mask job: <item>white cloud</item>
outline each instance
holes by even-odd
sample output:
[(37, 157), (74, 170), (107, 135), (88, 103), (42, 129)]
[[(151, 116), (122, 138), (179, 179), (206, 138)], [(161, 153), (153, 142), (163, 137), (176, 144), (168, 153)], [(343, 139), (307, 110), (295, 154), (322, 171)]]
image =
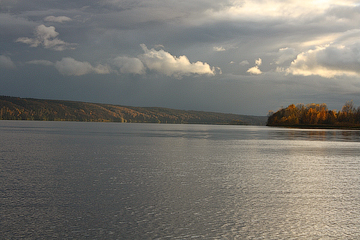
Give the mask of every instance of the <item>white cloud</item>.
[(258, 66), (260, 66), (262, 64), (262, 60), (260, 57), (259, 59), (255, 60), (255, 64)]
[(223, 47), (222, 46), (218, 47), (213, 47), (213, 50), (218, 52), (222, 51), (226, 51), (227, 50)]
[(49, 22), (53, 22), (64, 23), (62, 22), (72, 21), (72, 19), (68, 17), (64, 16), (57, 16), (59, 17), (51, 16), (47, 16), (49, 17), (45, 17), (44, 20), (45, 21)]
[(34, 33), (35, 37), (34, 38), (22, 37), (17, 39), (16, 42), (20, 42), (31, 45), (29, 46), (32, 47), (37, 47), (41, 45), (45, 48), (52, 49), (58, 51), (62, 51), (66, 49), (73, 49), (74, 45), (76, 45), (77, 44), (67, 43), (57, 38), (59, 34), (59, 33), (55, 31), (55, 27), (52, 26), (48, 27), (44, 26), (46, 25), (39, 25), (36, 29)]
[(247, 72), (251, 74), (258, 75), (262, 73), (258, 66), (254, 66), (254, 67), (248, 69)]
[(145, 73), (145, 69), (144, 65), (141, 61), (140, 59), (136, 58), (120, 56), (116, 58), (115, 58), (113, 62), (113, 64), (119, 68), (121, 73), (141, 74), (143, 74)]
[(259, 67), (262, 63), (262, 59), (260, 58), (256, 60), (255, 61), (255, 66), (248, 69), (247, 72), (251, 74), (258, 75), (262, 73), (262, 72), (259, 68)]
[(147, 69), (159, 72), (168, 76), (173, 76), (179, 78), (184, 75), (196, 74), (209, 75), (222, 74), (221, 68), (217, 67), (211, 68), (207, 63), (199, 62), (191, 63), (186, 56), (175, 57), (161, 49), (162, 50), (148, 49), (144, 44), (140, 44), (145, 53), (139, 55), (137, 58), (135, 57), (120, 56), (112, 59), (111, 64), (119, 69), (118, 71), (112, 70), (109, 66), (100, 64), (94, 67), (88, 62), (84, 62), (78, 61), (70, 57), (66, 57), (54, 63), (47, 60), (33, 60), (26, 63), (30, 64), (34, 64), (48, 66), (54, 66), (61, 74), (71, 76), (79, 76), (92, 73), (103, 74), (107, 74), (112, 72), (116, 72), (126, 74), (138, 74), (140, 75), (145, 74)]
[(93, 67), (90, 63), (86, 62), (81, 62), (69, 57), (65, 58), (61, 58), (63, 59), (61, 61), (57, 61), (54, 65), (55, 67), (61, 74), (71, 76), (79, 76), (91, 73), (103, 74), (107, 74), (111, 72), (110, 68), (108, 66), (100, 65)]
[(154, 70), (169, 76), (181, 77), (182, 75), (199, 74), (215, 75), (215, 69), (210, 67), (209, 64), (205, 63), (199, 61), (194, 63), (191, 63), (186, 56), (175, 57), (161, 49), (158, 51), (154, 49), (148, 49), (145, 44), (141, 44), (142, 50), (143, 48), (144, 54), (139, 55), (139, 58), (149, 70)]
[(0, 55), (0, 68), (11, 69), (15, 69), (16, 67), (16, 66), (13, 62), (10, 57), (4, 55)]
[(267, 0), (269, 1), (257, 0), (234, 0), (231, 5), (229, 5), (219, 10), (209, 9), (206, 13), (207, 19), (222, 20), (239, 20), (262, 21), (266, 19), (283, 19), (285, 18), (289, 20), (294, 19), (301, 21), (304, 19), (314, 18), (325, 13), (327, 11), (332, 9), (336, 6), (348, 6), (353, 7), (357, 5), (357, 1), (339, 1), (335, 0), (329, 1), (297, 0), (285, 1)]
[(317, 75), (328, 78), (332, 78), (336, 76), (340, 76), (344, 75), (349, 76), (360, 76), (360, 42), (358, 42), (350, 45), (346, 46), (339, 44), (331, 44), (324, 46), (319, 46), (315, 49), (300, 53), (295, 60), (291, 64), (289, 68), (285, 69), (286, 72), (296, 75), (302, 75), (306, 76), (313, 75)]

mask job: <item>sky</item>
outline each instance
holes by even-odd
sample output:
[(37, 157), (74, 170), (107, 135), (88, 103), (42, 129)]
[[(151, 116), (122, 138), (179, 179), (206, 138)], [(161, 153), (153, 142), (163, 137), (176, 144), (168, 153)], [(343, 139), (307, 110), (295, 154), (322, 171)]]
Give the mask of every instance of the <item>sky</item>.
[(266, 116), (270, 110), (274, 111), (291, 104), (326, 103), (329, 109), (340, 110), (346, 101), (353, 100), (355, 106), (360, 106), (360, 1), (344, 0), (340, 1), (276, 0), (196, 0), (97, 0), (0, 0), (0, 95), (48, 99), (71, 100), (132, 106), (159, 107)]

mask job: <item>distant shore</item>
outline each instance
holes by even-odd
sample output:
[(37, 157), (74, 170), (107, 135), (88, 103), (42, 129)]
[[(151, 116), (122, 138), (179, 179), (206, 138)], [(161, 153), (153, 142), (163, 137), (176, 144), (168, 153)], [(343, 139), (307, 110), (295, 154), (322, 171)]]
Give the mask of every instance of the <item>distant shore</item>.
[(135, 123), (161, 123), (184, 124), (202, 124), (225, 125), (266, 125), (267, 116), (255, 116), (234, 114), (187, 110), (181, 110), (158, 107), (135, 107), (118, 105), (94, 103), (71, 101), (24, 98), (5, 96), (0, 96), (0, 120), (26, 120), (49, 121), (68, 121), (91, 122), (112, 122)]
[(335, 129), (346, 130), (360, 130), (360, 126), (356, 125), (352, 126), (348, 126), (330, 125), (267, 125), (268, 127), (272, 127), (289, 128), (307, 129), (332, 129), (337, 130)]

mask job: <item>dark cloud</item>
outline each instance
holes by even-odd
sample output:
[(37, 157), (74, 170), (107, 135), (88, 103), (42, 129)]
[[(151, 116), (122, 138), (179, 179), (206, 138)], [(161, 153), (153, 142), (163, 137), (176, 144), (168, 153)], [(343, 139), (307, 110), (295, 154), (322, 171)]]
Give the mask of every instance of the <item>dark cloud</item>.
[(267, 111), (294, 102), (327, 102), (335, 105), (344, 103), (350, 97), (360, 104), (359, 89), (359, 40), (360, 8), (355, 1), (327, 1), (320, 5), (310, 1), (238, 1), (228, 0), (216, 1), (202, 0), (198, 1), (116, 0), (66, 0), (62, 1), (34, 0), (2, 0), (0, 6), (0, 94), (24, 97), (55, 98), (144, 106), (162, 106), (178, 108), (266, 115)]

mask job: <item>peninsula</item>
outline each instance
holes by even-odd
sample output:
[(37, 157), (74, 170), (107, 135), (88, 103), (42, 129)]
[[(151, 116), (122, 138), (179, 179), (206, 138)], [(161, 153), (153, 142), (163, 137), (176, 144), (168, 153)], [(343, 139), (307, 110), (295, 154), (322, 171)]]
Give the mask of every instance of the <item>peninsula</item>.
[(337, 128), (356, 129), (360, 129), (360, 107), (356, 109), (352, 101), (347, 101), (340, 111), (332, 110), (328, 110), (326, 103), (318, 104), (312, 103), (307, 105), (301, 104), (296, 105), (292, 104), (285, 108), (280, 109), (276, 112), (269, 112), (267, 126), (281, 126), (286, 127), (309, 128)]

